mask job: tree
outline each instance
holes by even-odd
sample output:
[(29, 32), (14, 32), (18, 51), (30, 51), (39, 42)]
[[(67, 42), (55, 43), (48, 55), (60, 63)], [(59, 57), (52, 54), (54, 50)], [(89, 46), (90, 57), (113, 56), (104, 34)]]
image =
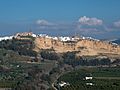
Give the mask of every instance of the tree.
[(100, 60), (100, 65), (109, 65), (111, 62), (112, 61), (108, 58), (104, 58)]
[(58, 60), (59, 58), (58, 54), (55, 52), (47, 50), (42, 50), (40, 53), (40, 54), (43, 59), (54, 60)]

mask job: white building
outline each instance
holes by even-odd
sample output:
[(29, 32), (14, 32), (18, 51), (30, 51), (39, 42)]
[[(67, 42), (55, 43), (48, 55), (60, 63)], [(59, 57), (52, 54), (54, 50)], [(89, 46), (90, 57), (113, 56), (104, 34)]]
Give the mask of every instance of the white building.
[(90, 76), (91, 77), (85, 77), (85, 80), (92, 80), (94, 78)]
[(3, 37), (0, 37), (0, 41), (5, 40), (10, 40), (15, 36), (7, 36)]
[(90, 85), (91, 86), (95, 84), (91, 83), (86, 83), (86, 85)]
[(62, 80), (60, 84), (59, 82), (60, 87), (62, 87), (67, 84), (67, 83), (63, 81)]
[(58, 38), (62, 41), (71, 41), (71, 38), (69, 37), (60, 37)]
[(32, 34), (32, 37), (37, 37), (37, 35), (36, 34)]
[(59, 82), (59, 86), (62, 87), (66, 85), (66, 86), (71, 84), (68, 83), (67, 81), (67, 83), (63, 81), (62, 80), (60, 84)]

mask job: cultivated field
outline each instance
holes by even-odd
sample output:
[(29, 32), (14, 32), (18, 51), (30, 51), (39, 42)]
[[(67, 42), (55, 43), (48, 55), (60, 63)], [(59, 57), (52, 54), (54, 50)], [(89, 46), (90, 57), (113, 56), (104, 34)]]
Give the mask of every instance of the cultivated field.
[[(69, 82), (70, 85), (69, 86), (65, 86), (61, 87), (61, 90), (120, 90), (120, 67), (98, 67), (100, 68), (96, 67), (92, 68), (83, 67), (78, 70), (76, 70), (72, 72), (66, 74), (62, 76), (58, 79), (58, 82), (62, 81)], [(91, 80), (85, 80), (85, 76), (86, 77), (88, 76), (92, 76), (94, 78)]]

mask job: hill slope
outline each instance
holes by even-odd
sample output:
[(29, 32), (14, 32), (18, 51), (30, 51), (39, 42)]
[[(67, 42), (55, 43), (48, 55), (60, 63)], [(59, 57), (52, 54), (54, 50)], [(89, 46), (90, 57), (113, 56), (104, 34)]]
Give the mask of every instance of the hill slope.
[(80, 38), (79, 40), (75, 41), (64, 41), (56, 40), (51, 38), (41, 37), (37, 37), (34, 42), (35, 44), (35, 50), (38, 51), (41, 49), (51, 49), (51, 48), (55, 50), (56, 52), (61, 53), (70, 51), (70, 52), (74, 51), (78, 51), (79, 52), (78, 55), (92, 55), (90, 56), (94, 55), (107, 54), (109, 54), (120, 55), (120, 46), (118, 45), (106, 42), (94, 40), (88, 39), (82, 39)]

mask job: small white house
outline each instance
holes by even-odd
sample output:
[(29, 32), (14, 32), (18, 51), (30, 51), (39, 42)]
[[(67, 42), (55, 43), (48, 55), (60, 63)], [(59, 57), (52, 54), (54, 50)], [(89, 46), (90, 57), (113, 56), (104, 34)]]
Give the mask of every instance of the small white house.
[(18, 68), (21, 66), (19, 65), (15, 66)]
[(61, 81), (59, 84), (60, 87), (67, 86), (71, 85), (68, 83), (70, 82), (67, 82)]
[(91, 83), (86, 83), (86, 85), (90, 85), (91, 86), (95, 84)]
[(3, 37), (0, 37), (0, 41), (5, 40), (10, 40), (15, 36), (7, 36)]
[(67, 84), (67, 83), (63, 81), (62, 80), (60, 84), (59, 82), (60, 87), (62, 87)]
[(91, 77), (85, 77), (85, 80), (92, 80), (94, 78), (90, 76)]
[(32, 34), (32, 37), (37, 37), (37, 35), (36, 34)]

